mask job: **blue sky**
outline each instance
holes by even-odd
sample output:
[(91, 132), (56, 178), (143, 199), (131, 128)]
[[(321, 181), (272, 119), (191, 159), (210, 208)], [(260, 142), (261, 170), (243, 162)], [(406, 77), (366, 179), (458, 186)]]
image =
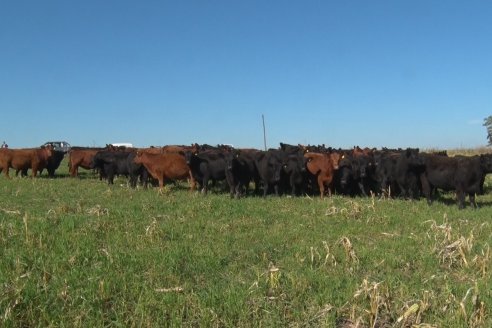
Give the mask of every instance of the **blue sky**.
[(137, 146), (201, 143), (226, 143), (241, 147), (263, 148), (261, 114), (265, 115), (268, 147), (277, 147), (279, 142), (329, 145), (337, 147), (368, 146), (439, 148), (474, 147), (487, 144), (483, 119), (492, 114), (492, 1), (435, 1), (431, 0), (393, 1), (185, 1), (16, 1), (0, 2), (0, 138), (13, 147), (37, 146), (49, 140), (65, 140), (73, 145), (90, 146), (116, 142), (130, 142)]

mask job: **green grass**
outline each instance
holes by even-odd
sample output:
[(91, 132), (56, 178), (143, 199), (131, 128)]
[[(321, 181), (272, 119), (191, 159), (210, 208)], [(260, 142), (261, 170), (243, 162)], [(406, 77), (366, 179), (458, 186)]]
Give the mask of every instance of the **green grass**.
[[(383, 200), (334, 196), (328, 199), (280, 197), (230, 199), (227, 193), (191, 194), (182, 186), (169, 186), (163, 195), (154, 190), (130, 190), (124, 178), (117, 179), (111, 187), (87, 173), (80, 178), (0, 178), (0, 325), (8, 327), (31, 326), (37, 327), (118, 326), (186, 327), (333, 326), (342, 322), (371, 326), (407, 327), (424, 323), (438, 327), (492, 327), (491, 257), (489, 247), (492, 236), (492, 199), (490, 195), (478, 196), (479, 210), (458, 210), (450, 194), (429, 207), (425, 201)], [(62, 162), (61, 173), (66, 175), (66, 165)]]

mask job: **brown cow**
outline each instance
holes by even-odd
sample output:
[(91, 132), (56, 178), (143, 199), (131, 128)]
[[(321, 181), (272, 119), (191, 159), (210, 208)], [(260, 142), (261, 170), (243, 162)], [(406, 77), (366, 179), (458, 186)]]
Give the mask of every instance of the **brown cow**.
[(32, 172), (32, 177), (36, 177), (37, 173), (45, 168), (48, 164), (49, 159), (53, 156), (53, 146), (48, 146), (37, 149), (0, 149), (0, 174), (3, 170), (6, 177), (10, 178), (8, 169), (13, 168), (18, 171), (26, 171), (31, 168)]
[(68, 163), (70, 175), (75, 178), (78, 174), (78, 168), (81, 167), (88, 170), (91, 169), (91, 165), (92, 159), (97, 152), (106, 149), (104, 148), (92, 148), (72, 147), (69, 153), (69, 161)]
[(341, 154), (336, 152), (326, 153), (318, 153), (311, 152), (303, 154), (307, 161), (306, 166), (308, 170), (317, 180), (318, 185), (320, 192), (320, 197), (323, 198), (324, 197), (325, 187), (327, 185), (329, 196), (331, 196), (332, 190), (332, 184), (335, 170), (338, 170), (338, 164), (341, 158)]
[(138, 151), (134, 160), (135, 164), (142, 164), (147, 170), (151, 176), (159, 181), (159, 190), (161, 191), (164, 185), (165, 179), (180, 180), (184, 180), (189, 178), (191, 190), (195, 190), (195, 181), (188, 166), (187, 165), (184, 153), (168, 152), (159, 154), (155, 154), (144, 151)]

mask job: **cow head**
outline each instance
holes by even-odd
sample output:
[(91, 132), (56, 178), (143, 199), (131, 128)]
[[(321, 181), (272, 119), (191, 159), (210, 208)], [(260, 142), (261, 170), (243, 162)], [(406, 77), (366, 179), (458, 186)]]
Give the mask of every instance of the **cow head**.
[(417, 148), (408, 148), (404, 151), (403, 156), (405, 156), (409, 166), (412, 167), (421, 167), (425, 165), (425, 161), (423, 157), (419, 155), (419, 149)]
[(226, 170), (231, 171), (233, 170), (238, 161), (240, 156), (240, 152), (237, 150), (231, 150), (233, 151), (226, 152), (224, 153), (224, 157), (226, 165)]
[(137, 164), (142, 164), (142, 159), (143, 151), (140, 150), (136, 152), (134, 157), (133, 162)]
[(492, 173), (492, 154), (483, 154), (481, 155), (480, 156), (480, 160), (481, 166), (485, 173)]
[(338, 152), (331, 152), (329, 155), (331, 161), (333, 166), (334, 170), (338, 170), (339, 168), (339, 163), (343, 156), (345, 156)]

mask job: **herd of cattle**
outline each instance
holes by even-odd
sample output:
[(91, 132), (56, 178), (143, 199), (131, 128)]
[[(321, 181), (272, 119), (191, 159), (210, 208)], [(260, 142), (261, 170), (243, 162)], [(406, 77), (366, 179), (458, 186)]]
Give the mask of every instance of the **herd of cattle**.
[[(108, 146), (104, 148), (73, 147), (69, 153), (69, 171), (72, 178), (77, 176), (79, 167), (90, 170), (97, 170), (101, 180), (106, 179), (110, 185), (116, 175), (128, 176), (130, 186), (135, 188), (139, 181), (146, 187), (148, 182), (158, 182), (159, 188), (169, 181), (187, 180), (192, 191), (198, 186), (205, 194), (211, 183), (226, 181), (231, 197), (238, 197), (251, 193), (267, 195), (272, 192), (276, 195), (289, 193), (293, 195), (319, 193), (322, 199), (325, 194), (336, 193), (353, 196), (360, 195), (367, 196), (372, 194), (417, 199), (424, 195), (430, 204), (438, 189), (446, 191), (455, 191), (459, 208), (464, 208), (467, 194), (472, 207), (477, 207), (475, 195), (484, 193), (485, 174), (492, 173), (492, 154), (448, 157), (446, 153), (424, 153), (412, 148), (402, 149), (375, 149), (355, 147), (351, 149), (334, 149), (323, 146), (305, 146), (280, 143), (280, 148), (266, 151), (254, 149), (238, 149), (222, 145), (215, 147), (207, 145), (169, 146), (140, 149)], [(30, 168), (34, 177), (45, 169), (53, 177), (65, 154), (48, 146), (34, 149), (0, 149), (0, 170), (8, 178), (11, 167), (25, 176)], [(248, 188), (254, 181), (254, 192)]]

